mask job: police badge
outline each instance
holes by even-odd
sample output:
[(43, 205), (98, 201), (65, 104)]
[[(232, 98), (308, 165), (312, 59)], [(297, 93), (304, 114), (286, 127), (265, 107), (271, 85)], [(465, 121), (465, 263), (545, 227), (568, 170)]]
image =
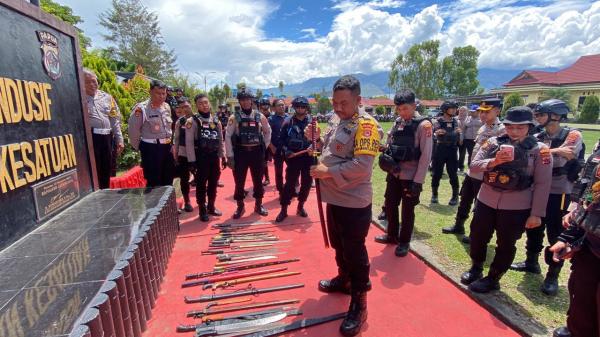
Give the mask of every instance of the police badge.
[(54, 80), (57, 80), (61, 75), (60, 63), (59, 54), (58, 41), (57, 37), (50, 33), (45, 31), (36, 31), (38, 38), (41, 43), (42, 54), (42, 62), (48, 76)]

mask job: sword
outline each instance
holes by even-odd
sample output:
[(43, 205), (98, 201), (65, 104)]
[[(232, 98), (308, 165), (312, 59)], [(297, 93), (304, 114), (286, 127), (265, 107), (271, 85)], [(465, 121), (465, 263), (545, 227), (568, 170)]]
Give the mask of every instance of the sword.
[(253, 248), (249, 248), (233, 250), (215, 249), (211, 249), (202, 251), (200, 255), (213, 255), (228, 254), (246, 252), (256, 252), (273, 250), (276, 248), (268, 248), (257, 247)]
[(237, 266), (233, 266), (225, 268), (219, 268), (216, 270), (208, 272), (202, 272), (194, 274), (189, 274), (185, 276), (187, 280), (224, 274), (224, 273), (250, 269), (259, 268), (263, 267), (276, 265), (283, 264), (301, 261), (297, 258), (292, 259), (273, 261), (245, 265)]
[(202, 318), (203, 321), (214, 320), (214, 318), (209, 318), (219, 314), (236, 311), (261, 308), (284, 305), (291, 304), (295, 304), (301, 301), (297, 299), (288, 299), (286, 300), (280, 300), (263, 302), (251, 303), (251, 304), (235, 306), (217, 309), (212, 310), (208, 310), (208, 306), (201, 310), (195, 310), (189, 311), (186, 315), (187, 317)]
[(282, 320), (288, 316), (287, 312), (279, 312), (281, 313), (271, 314), (264, 317), (252, 320), (247, 321), (243, 321), (236, 323), (225, 325), (219, 325), (207, 327), (201, 327), (196, 329), (196, 337), (209, 336), (219, 335), (237, 332), (252, 328), (259, 326), (263, 326), (272, 323), (277, 322)]
[[(324, 243), (326, 248), (330, 247), (329, 243), (327, 225), (325, 221), (324, 213), (322, 203), (320, 184), (319, 179), (315, 179), (315, 188), (317, 199), (317, 203), (319, 216), (322, 232)], [(316, 119), (313, 119), (311, 123), (312, 131), (312, 141), (314, 164), (317, 165), (319, 164), (316, 140), (317, 125)]]
[(177, 332), (192, 332), (199, 328), (235, 323), (260, 318), (270, 314), (274, 314), (283, 312), (287, 312), (288, 316), (293, 315), (301, 315), (302, 313), (300, 310), (293, 307), (280, 307), (277, 308), (253, 312), (249, 312), (225, 317), (215, 315), (208, 319), (209, 316), (205, 316), (206, 320), (203, 317), (203, 323), (189, 325), (179, 324), (176, 329)]
[(239, 260), (231, 261), (218, 262), (215, 264), (215, 268), (217, 268), (232, 265), (239, 264), (247, 262), (250, 262), (264, 260), (275, 259), (278, 257), (274, 255), (264, 255), (266, 256), (261, 256), (257, 257), (247, 258)]
[(255, 257), (258, 257), (272, 255), (281, 255), (286, 254), (286, 252), (282, 252), (275, 250), (273, 251), (263, 252), (259, 252), (251, 254), (252, 253), (246, 254), (221, 254), (217, 256), (218, 263), (219, 262), (234, 261), (244, 259)]
[(277, 328), (265, 330), (246, 335), (243, 337), (264, 337), (277, 336), (283, 334), (283, 333), (300, 329), (325, 323), (341, 319), (345, 317), (346, 313), (345, 312), (325, 317), (305, 319), (293, 322), (287, 325)]
[(278, 278), (297, 275), (301, 274), (301, 272), (283, 272), (281, 273), (269, 274), (247, 277), (243, 278), (224, 281), (211, 284), (206, 284), (201, 288), (206, 289), (210, 288), (214, 291), (219, 288), (223, 288), (230, 287), (240, 284), (269, 279)]
[(201, 279), (202, 280), (192, 281), (186, 282), (182, 284), (182, 288), (190, 287), (209, 284), (240, 278), (248, 277), (265, 274), (287, 270), (287, 267), (280, 267), (282, 268), (277, 268), (261, 270), (250, 272), (245, 273), (241, 273), (233, 272), (226, 275), (216, 277)]
[(207, 295), (196, 297), (184, 297), (185, 303), (199, 303), (217, 300), (230, 298), (249, 295), (253, 295), (286, 290), (299, 288), (304, 287), (304, 284), (293, 284), (289, 285), (279, 286), (274, 287), (264, 288), (256, 288), (250, 287), (246, 290), (238, 290), (228, 293)]

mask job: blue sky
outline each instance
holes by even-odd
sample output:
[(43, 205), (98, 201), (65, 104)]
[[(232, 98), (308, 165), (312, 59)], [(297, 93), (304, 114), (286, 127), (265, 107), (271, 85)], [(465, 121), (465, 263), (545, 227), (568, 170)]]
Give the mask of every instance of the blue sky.
[[(180, 71), (199, 83), (205, 73), (210, 86), (222, 81), (232, 84), (243, 81), (254, 87), (275, 87), (279, 81), (294, 83), (315, 77), (333, 76), (348, 73), (373, 73), (388, 70), (393, 59), (400, 53), (405, 53), (413, 44), (432, 39), (439, 39), (441, 56), (449, 55), (454, 47), (473, 45), (480, 51), (479, 67), (520, 70), (529, 68), (566, 67), (582, 55), (600, 54), (600, 1), (580, 0), (543, 0), (533, 1), (499, 0), (407, 1), (397, 0), (327, 0), (323, 1), (275, 0), (140, 0), (146, 7), (158, 15), (165, 44), (176, 52)], [(111, 0), (94, 0), (92, 7), (89, 1), (77, 0), (55, 0), (73, 8), (75, 14), (82, 16), (85, 21), (80, 27), (93, 41), (94, 47), (106, 47), (101, 35), (104, 31), (98, 24), (98, 15), (111, 7)]]

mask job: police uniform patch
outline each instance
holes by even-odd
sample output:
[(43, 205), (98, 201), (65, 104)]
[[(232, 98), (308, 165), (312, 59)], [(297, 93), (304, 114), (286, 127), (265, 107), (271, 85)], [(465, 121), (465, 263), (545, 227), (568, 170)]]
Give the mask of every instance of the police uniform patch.
[(426, 137), (432, 137), (432, 125), (429, 121), (425, 121), (424, 123), (423, 121), (423, 128), (425, 131)]
[(212, 123), (212, 121), (209, 125), (210, 129), (214, 129), (216, 127), (215, 123)]
[(581, 138), (581, 136), (579, 132), (575, 130), (571, 131), (570, 131), (566, 139), (566, 144), (569, 145), (575, 145)]
[(141, 107), (137, 106), (134, 112), (134, 113), (136, 117), (140, 117), (142, 112), (142, 111)]
[(192, 127), (192, 121), (193, 120), (189, 119), (185, 122), (185, 127), (189, 129), (190, 128)]
[(542, 164), (547, 165), (551, 163), (552, 157), (552, 156), (548, 147), (545, 146), (540, 149), (540, 155), (542, 163)]
[(487, 151), (489, 150), (491, 146), (490, 142), (486, 139), (487, 140), (484, 140), (481, 146), (481, 148), (483, 151)]
[(380, 145), (380, 137), (377, 126), (376, 122), (372, 120), (368, 119), (363, 119), (359, 121), (357, 130), (355, 136), (354, 155), (366, 155), (377, 156)]

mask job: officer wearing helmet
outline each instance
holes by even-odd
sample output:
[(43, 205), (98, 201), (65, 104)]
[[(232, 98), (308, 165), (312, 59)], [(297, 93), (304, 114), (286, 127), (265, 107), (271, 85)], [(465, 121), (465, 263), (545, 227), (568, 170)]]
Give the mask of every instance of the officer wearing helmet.
[[(216, 115), (217, 118), (221, 124), (222, 128), (222, 139), (225, 139), (225, 126), (227, 125), (230, 114), (229, 112), (226, 104), (222, 103), (218, 105), (218, 111)], [(219, 179), (217, 186), (220, 187), (224, 187), (224, 185)], [(223, 166), (224, 170), (225, 166)]]
[(444, 101), (440, 108), (443, 115), (435, 119), (433, 123), (434, 136), (436, 144), (433, 154), (432, 163), (432, 194), (431, 203), (438, 203), (438, 190), (444, 167), (445, 165), (449, 177), (452, 188), (452, 196), (448, 204), (452, 206), (458, 204), (459, 185), (457, 173), (458, 167), (458, 146), (460, 139), (461, 130), (459, 120), (455, 116), (459, 105), (454, 101)]
[(269, 214), (262, 204), (264, 189), (262, 182), (264, 167), (264, 159), (266, 144), (270, 144), (271, 130), (267, 118), (258, 111), (252, 109), (254, 96), (248, 89), (242, 88), (237, 95), (241, 110), (235, 112), (229, 119), (226, 129), (225, 142), (226, 146), (227, 164), (233, 171), (235, 183), (234, 198), (238, 204), (233, 216), (234, 220), (240, 218), (244, 211), (244, 186), (248, 169), (251, 173), (253, 185), (253, 196), (255, 200), (254, 211), (263, 217)]
[(272, 105), (273, 112), (268, 119), (272, 132), (271, 143), (268, 147), (268, 150), (273, 157), (275, 176), (275, 182), (276, 188), (281, 197), (283, 191), (284, 182), (283, 179), (283, 173), (284, 155), (281, 142), (280, 133), (283, 123), (289, 116), (285, 113), (286, 107), (283, 99), (278, 98), (273, 100)]
[(298, 203), (296, 215), (303, 217), (308, 216), (303, 206), (308, 197), (312, 183), (312, 178), (310, 175), (310, 168), (313, 163), (313, 158), (310, 151), (308, 151), (311, 146), (311, 140), (306, 138), (304, 131), (306, 128), (311, 126), (312, 118), (310, 115), (310, 106), (307, 98), (303, 96), (299, 96), (293, 99), (292, 103), (295, 113), (292, 117), (288, 117), (282, 125), (280, 133), (280, 141), (286, 162), (286, 179), (280, 199), (281, 210), (276, 219), (277, 222), (282, 222), (287, 216), (287, 209), (291, 202), (296, 183), (300, 177), (300, 190), (298, 194)]
[[(529, 130), (534, 124), (532, 110), (522, 105), (509, 109), (503, 122), (506, 129), (506, 136), (493, 137), (483, 144), (473, 159), (469, 170), (483, 173), (483, 182), (477, 196), (477, 201), (471, 227), (470, 255), (472, 262), (471, 268), (461, 275), (461, 282), (469, 286), (469, 290), (480, 293), (486, 293), (500, 288), (499, 280), (510, 267), (516, 252), (515, 244), (526, 229), (541, 226), (541, 218), (546, 215), (546, 207), (551, 186), (553, 158), (547, 146), (528, 134)], [(486, 260), (487, 245), (496, 231), (496, 245), (495, 254), (487, 276), (482, 278), (483, 265)]]
[[(518, 271), (538, 274), (542, 272), (537, 260), (543, 248), (544, 229), (546, 229), (549, 244), (553, 245), (563, 230), (561, 219), (566, 213), (574, 183), (584, 162), (583, 157), (584, 151), (581, 131), (561, 126), (560, 121), (569, 113), (569, 108), (563, 100), (551, 99), (539, 103), (535, 108), (534, 113), (536, 119), (540, 126), (544, 128), (541, 132), (535, 135), (538, 141), (547, 145), (553, 158), (552, 182), (546, 210), (546, 215), (542, 220), (542, 225), (526, 231), (527, 236), (526, 251), (526, 260), (522, 262), (513, 264), (510, 268)], [(551, 252), (545, 250), (545, 260), (548, 265), (548, 271), (541, 287), (541, 291), (547, 295), (556, 295), (558, 291), (558, 277), (563, 263), (553, 261)]]
[[(265, 96), (259, 99), (257, 105), (259, 110), (268, 120), (271, 114), (270, 110), (271, 104), (269, 98)], [(269, 172), (267, 163), (273, 160), (272, 154), (269, 150), (268, 145), (271, 145), (266, 143), (267, 147), (265, 150), (264, 171), (264, 177), (263, 186), (268, 186), (270, 183)]]

